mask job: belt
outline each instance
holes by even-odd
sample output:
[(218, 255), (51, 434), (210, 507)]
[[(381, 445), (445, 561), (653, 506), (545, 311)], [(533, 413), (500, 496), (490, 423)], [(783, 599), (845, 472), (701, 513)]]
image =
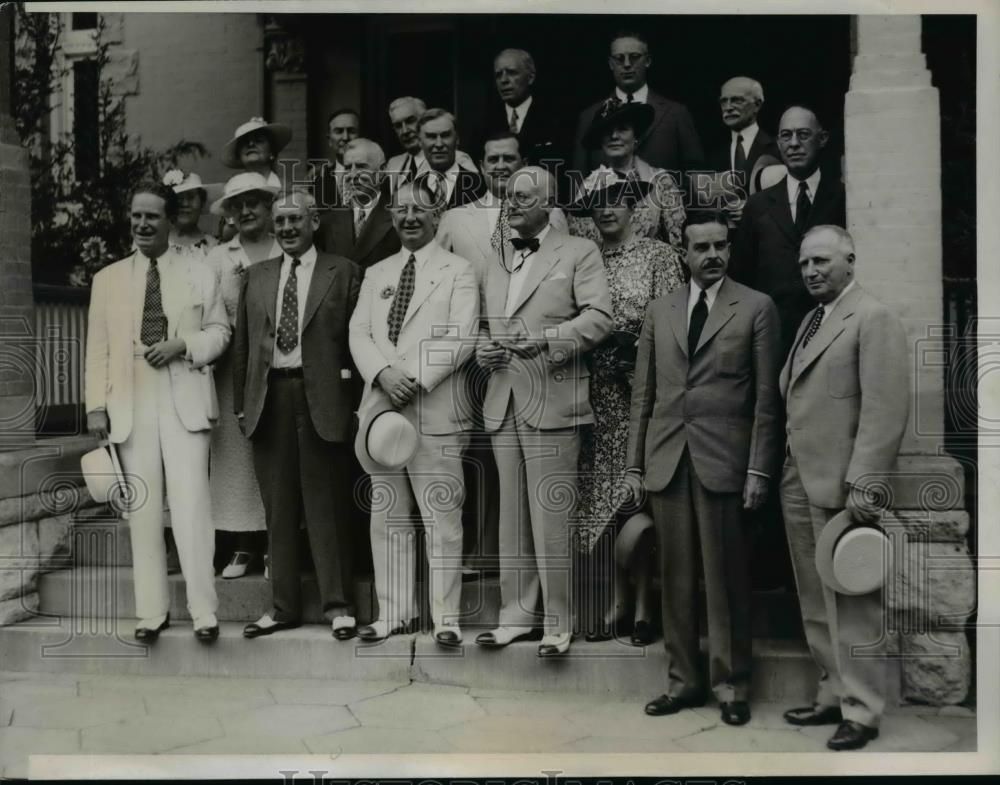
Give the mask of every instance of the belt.
[(292, 367), (290, 368), (271, 368), (269, 372), (270, 376), (289, 378), (303, 378), (303, 371), (302, 367)]

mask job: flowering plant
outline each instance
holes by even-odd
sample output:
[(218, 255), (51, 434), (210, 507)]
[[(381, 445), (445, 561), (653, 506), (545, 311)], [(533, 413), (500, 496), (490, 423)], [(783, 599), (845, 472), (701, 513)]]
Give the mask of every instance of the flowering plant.
[(382, 299), (388, 299), (392, 297), (395, 293), (395, 288), (391, 285), (387, 285), (381, 290), (380, 295)]

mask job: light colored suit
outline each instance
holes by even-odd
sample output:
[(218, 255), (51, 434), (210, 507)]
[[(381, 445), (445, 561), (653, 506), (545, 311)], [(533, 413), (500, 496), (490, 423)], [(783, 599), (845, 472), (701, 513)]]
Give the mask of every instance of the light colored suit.
[[(404, 151), (389, 158), (383, 170), (389, 178), (389, 193), (393, 193), (400, 185), (408, 179), (410, 173), (407, 167), (410, 153)], [(461, 168), (471, 172), (479, 172), (478, 167), (469, 155), (461, 150), (457, 150), (455, 159)], [(417, 175), (423, 174), (431, 169), (423, 153), (417, 153)]]
[[(530, 338), (547, 340), (547, 346), (534, 359), (513, 358), (507, 367), (491, 372), (483, 407), (484, 428), (492, 434), (501, 487), (500, 527), (501, 595), (500, 626), (535, 626), (541, 621), (535, 611), (540, 597), (543, 603), (545, 632), (554, 635), (570, 633), (572, 624), (570, 608), (569, 517), (576, 504), (576, 479), (580, 425), (594, 422), (589, 397), (589, 371), (584, 355), (609, 335), (613, 325), (611, 300), (601, 255), (595, 243), (550, 229), (533, 256), (515, 303), (507, 304), (510, 275), (501, 264), (490, 265), (483, 292), (485, 326), (479, 340), (518, 341)], [(508, 243), (504, 257), (513, 260), (513, 249)]]
[(378, 373), (389, 365), (402, 370), (419, 383), (420, 391), (401, 412), (416, 426), (420, 437), (418, 452), (403, 471), (381, 470), (359, 455), (371, 474), (373, 498), (392, 500), (372, 507), (371, 538), (379, 616), (391, 629), (417, 617), (414, 587), (416, 556), (409, 520), (416, 504), (427, 532), (428, 561), (431, 568), (431, 613), (436, 628), (458, 626), (461, 587), (463, 475), (461, 458), (471, 425), (471, 408), (464, 402), (466, 389), (462, 364), (472, 354), (479, 315), (478, 289), (472, 265), (432, 242), (423, 265), (417, 265), (414, 290), (395, 345), (388, 338), (388, 317), (399, 278), (410, 253), (406, 248), (369, 268), (362, 283), (357, 305), (349, 324), (350, 351), (366, 385), (359, 412), (362, 420), (368, 408), (384, 400), (384, 393), (373, 384)]
[(89, 314), (85, 373), (86, 411), (106, 410), (110, 423), (110, 440), (119, 444), (123, 468), (136, 494), (130, 517), (137, 617), (145, 622), (158, 623), (170, 609), (162, 521), (164, 480), (171, 510), (171, 523), (186, 584), (189, 611), (197, 626), (214, 625), (217, 602), (214, 585), (214, 533), (210, 509), (208, 469), (210, 430), (219, 413), (210, 364), (226, 349), (231, 333), (216, 275), (202, 260), (168, 250), (158, 261), (168, 338), (183, 338), (188, 353), (155, 370), (143, 357), (137, 332), (145, 301), (135, 293), (143, 285), (134, 266), (147, 264), (138, 252), (101, 270), (94, 278)]
[(820, 672), (816, 702), (823, 706), (840, 705), (844, 718), (877, 728), (884, 707), (886, 670), (879, 655), (883, 648), (883, 599), (880, 591), (858, 596), (838, 595), (822, 583), (815, 569), (815, 541), (826, 522), (845, 507), (847, 486), (869, 478), (883, 480), (893, 469), (908, 419), (910, 357), (902, 324), (887, 308), (855, 283), (827, 315), (817, 333), (804, 348), (800, 345), (815, 311), (806, 314), (780, 377), (780, 390), (786, 402), (788, 448), (781, 488), (782, 504), (807, 641)]

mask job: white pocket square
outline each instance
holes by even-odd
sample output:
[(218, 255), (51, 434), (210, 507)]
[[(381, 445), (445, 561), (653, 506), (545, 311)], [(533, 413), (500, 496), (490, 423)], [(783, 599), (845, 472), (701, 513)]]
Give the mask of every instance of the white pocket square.
[(562, 272), (558, 272), (545, 279), (549, 281), (566, 280), (568, 276)]
[(340, 374), (341, 379), (348, 380), (352, 378), (352, 373), (350, 369), (342, 368)]

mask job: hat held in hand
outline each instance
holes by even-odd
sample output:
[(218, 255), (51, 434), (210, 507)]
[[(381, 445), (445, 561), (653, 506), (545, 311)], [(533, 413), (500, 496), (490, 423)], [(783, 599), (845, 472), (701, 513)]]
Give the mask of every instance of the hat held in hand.
[(817, 539), (815, 553), (815, 564), (820, 577), (827, 586), (840, 594), (851, 595), (861, 595), (876, 591), (885, 584), (891, 572), (892, 550), (889, 538), (883, 529), (876, 525), (855, 523), (848, 511), (844, 510), (829, 520)]
[(119, 462), (116, 448), (113, 443), (107, 442), (81, 456), (80, 464), (82, 474), (91, 497), (98, 503), (110, 503), (117, 507), (123, 507), (129, 496), (128, 488)]
[(385, 394), (378, 391), (377, 397), (362, 413), (360, 425), (355, 443), (355, 452), (363, 468), (369, 473), (388, 470), (397, 470), (406, 466), (413, 457), (419, 444), (419, 435), (415, 426), (406, 416), (396, 409)]

